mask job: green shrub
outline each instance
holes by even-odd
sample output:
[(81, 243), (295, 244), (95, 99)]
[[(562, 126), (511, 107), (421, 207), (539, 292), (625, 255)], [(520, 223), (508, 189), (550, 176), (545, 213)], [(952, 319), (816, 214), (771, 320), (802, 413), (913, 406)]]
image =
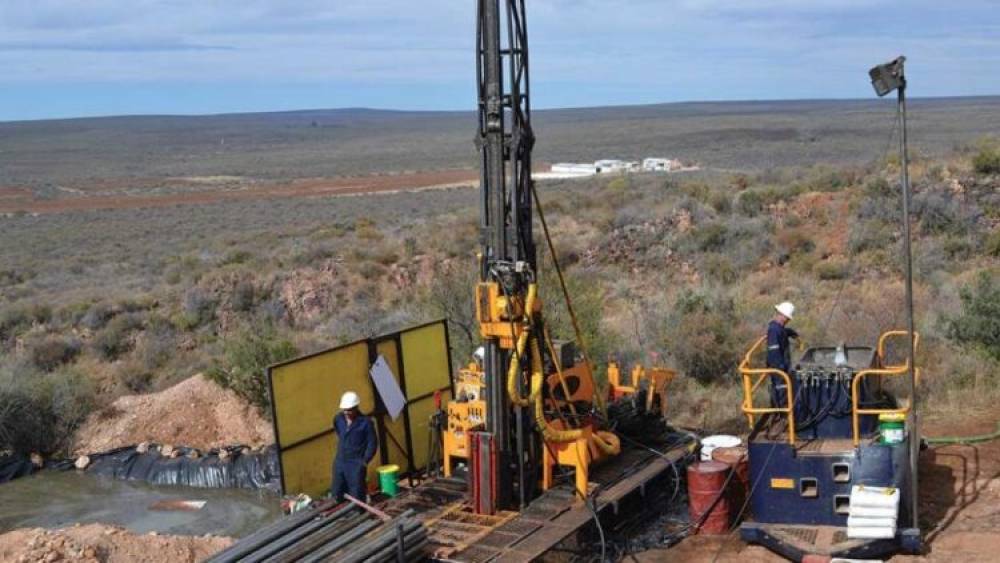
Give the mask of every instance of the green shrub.
[(848, 250), (853, 255), (857, 255), (867, 251), (879, 251), (887, 248), (894, 243), (895, 239), (894, 231), (892, 227), (880, 221), (866, 221), (852, 230), (849, 235), (848, 240)]
[(705, 382), (722, 380), (734, 370), (739, 360), (742, 347), (746, 344), (738, 335), (735, 328), (739, 323), (734, 304), (731, 300), (712, 297), (700, 293), (686, 292), (677, 299), (670, 320), (665, 328), (665, 343), (677, 366), (689, 377)]
[(982, 147), (978, 153), (973, 157), (972, 161), (973, 169), (977, 174), (984, 175), (1000, 174), (1000, 146), (995, 145), (991, 146), (987, 145)]
[(253, 283), (247, 280), (241, 280), (235, 286), (232, 291), (231, 298), (231, 304), (234, 311), (241, 312), (246, 312), (251, 310), (257, 302), (256, 289)]
[(81, 346), (78, 340), (54, 336), (49, 336), (30, 345), (28, 351), (28, 355), (32, 364), (41, 371), (49, 372), (76, 359), (80, 352)]
[(114, 361), (124, 354), (131, 350), (133, 345), (131, 333), (142, 326), (142, 319), (140, 315), (130, 313), (117, 316), (110, 321), (104, 329), (96, 333), (91, 343), (92, 348), (99, 357), (107, 361)]
[(207, 372), (208, 377), (222, 386), (230, 389), (259, 408), (265, 415), (270, 416), (270, 400), (265, 372), (267, 366), (292, 358), (298, 354), (298, 350), (290, 341), (279, 336), (271, 324), (257, 327), (252, 327), (225, 339), (223, 356), (221, 360), (217, 360)]
[(0, 340), (5, 340), (16, 336), (28, 329), (34, 324), (39, 324), (48, 322), (51, 318), (51, 309), (47, 306), (34, 303), (30, 304), (13, 306), (3, 310), (0, 314)]
[(736, 209), (742, 214), (749, 217), (754, 217), (758, 215), (763, 211), (764, 205), (764, 199), (760, 192), (747, 190), (740, 193), (736, 200)]
[(984, 250), (988, 256), (1000, 257), (1000, 229), (987, 236)]
[(960, 292), (962, 307), (962, 313), (948, 321), (948, 337), (960, 345), (980, 350), (994, 360), (1000, 360), (1000, 285), (997, 281), (997, 272), (984, 271), (980, 273), (974, 285), (965, 286)]
[(218, 303), (217, 299), (209, 292), (201, 288), (195, 287), (187, 291), (184, 297), (182, 308), (182, 314), (180, 320), (183, 327), (189, 330), (202, 326), (214, 320)]
[(698, 251), (703, 252), (709, 252), (721, 250), (726, 244), (729, 232), (728, 228), (725, 224), (718, 222), (711, 222), (695, 229), (691, 232), (691, 236)]
[(815, 265), (814, 271), (820, 280), (839, 280), (846, 279), (850, 273), (850, 269), (847, 261), (839, 260), (831, 260), (821, 262)]
[(731, 212), (732, 208), (732, 199), (730, 195), (722, 191), (717, 191), (712, 193), (708, 200), (709, 205), (717, 212), (721, 214), (727, 214)]
[(16, 372), (9, 368), (0, 370), (0, 450), (8, 450), (22, 454), (36, 452), (46, 455), (59, 452), (64, 453), (73, 433), (95, 406), (96, 398), (93, 386), (87, 378), (77, 372), (69, 371), (46, 374)]
[(873, 198), (888, 198), (897, 195), (888, 180), (881, 176), (875, 176), (867, 181), (864, 186), (864, 194)]

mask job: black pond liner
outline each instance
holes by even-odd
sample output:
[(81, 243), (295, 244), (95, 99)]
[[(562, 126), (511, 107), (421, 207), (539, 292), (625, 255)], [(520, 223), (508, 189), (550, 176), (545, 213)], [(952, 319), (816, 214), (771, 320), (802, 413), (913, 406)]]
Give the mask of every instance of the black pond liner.
[(0, 483), (5, 483), (31, 474), (37, 470), (28, 457), (17, 455), (0, 455)]
[[(175, 448), (176, 457), (161, 456), (159, 446), (151, 444), (146, 452), (140, 453), (135, 445), (89, 455), (90, 465), (86, 468), (86, 473), (126, 480), (142, 481), (155, 485), (178, 485), (202, 488), (232, 488), (280, 490), (280, 473), (276, 447), (270, 446), (256, 452), (240, 446), (212, 450), (206, 454), (188, 457), (195, 449), (182, 447)], [(8, 456), (0, 458), (0, 484), (30, 474), (37, 470), (26, 457)], [(62, 470), (74, 469), (73, 459), (46, 463), (45, 469)], [(221, 458), (220, 452), (226, 452)]]

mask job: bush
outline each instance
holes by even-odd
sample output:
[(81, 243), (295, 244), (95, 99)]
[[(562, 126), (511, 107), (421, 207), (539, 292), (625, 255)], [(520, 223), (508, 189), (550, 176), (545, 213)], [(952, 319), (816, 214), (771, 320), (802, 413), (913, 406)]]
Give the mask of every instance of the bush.
[(868, 251), (875, 251), (885, 249), (894, 243), (895, 239), (894, 231), (892, 227), (879, 221), (867, 221), (852, 230), (848, 238), (848, 249), (853, 256)]
[(92, 347), (99, 357), (107, 361), (114, 361), (123, 354), (131, 350), (133, 344), (132, 339), (132, 332), (142, 326), (142, 320), (140, 315), (130, 313), (117, 316), (108, 323), (106, 327), (96, 334), (91, 343)]
[(701, 294), (686, 292), (680, 296), (675, 304), (671, 319), (667, 324), (665, 342), (678, 367), (688, 376), (703, 382), (722, 380), (735, 369), (740, 357), (740, 351), (745, 344), (735, 331), (739, 321), (732, 300), (711, 297)]
[(980, 272), (975, 285), (966, 286), (960, 292), (962, 307), (962, 314), (948, 321), (948, 337), (960, 345), (980, 350), (992, 359), (1000, 361), (1000, 285), (997, 281), (996, 272)]
[(192, 329), (199, 327), (212, 321), (215, 317), (218, 301), (212, 294), (201, 288), (196, 287), (188, 290), (184, 297), (182, 308), (183, 309), (181, 320), (185, 328)]
[(246, 312), (251, 310), (256, 304), (256, 290), (253, 283), (246, 280), (242, 280), (237, 283), (232, 292), (231, 297), (231, 304), (234, 311), (239, 312)]
[(136, 346), (136, 358), (146, 370), (154, 370), (163, 366), (168, 362), (177, 350), (177, 342), (176, 331), (173, 325), (165, 318), (154, 316), (149, 320), (147, 329), (141, 334)]
[(890, 183), (883, 177), (877, 176), (868, 180), (864, 186), (864, 194), (872, 198), (876, 198), (880, 199), (887, 198), (897, 195)]
[(850, 275), (850, 270), (848, 262), (841, 260), (828, 260), (815, 265), (814, 270), (819, 279), (824, 280), (840, 280), (845, 279)]
[(74, 372), (57, 372), (49, 374), (17, 373), (10, 369), (0, 369), (0, 450), (8, 450), (25, 455), (36, 452), (46, 455), (58, 452), (64, 453), (73, 433), (95, 406), (96, 398), (92, 384), (81, 374)]
[(41, 371), (49, 372), (76, 359), (80, 352), (81, 346), (79, 340), (63, 338), (56, 336), (50, 336), (36, 342), (29, 347), (28, 352), (31, 363)]
[(956, 235), (966, 235), (975, 221), (973, 210), (965, 209), (960, 202), (952, 197), (934, 192), (924, 192), (914, 197), (914, 213), (920, 220), (920, 228), (923, 233), (929, 235), (949, 234)]
[(988, 256), (1000, 257), (1000, 230), (996, 231), (987, 236), (984, 250)]
[(288, 340), (280, 337), (272, 326), (266, 325), (260, 327), (253, 327), (225, 339), (223, 357), (221, 361), (217, 360), (207, 373), (208, 377), (222, 386), (230, 389), (260, 409), (265, 415), (270, 416), (270, 400), (265, 372), (267, 366), (292, 358), (298, 354), (296, 347)]
[(101, 302), (91, 305), (80, 321), (81, 325), (88, 329), (95, 330), (102, 328), (115, 314), (110, 304)]
[(1000, 147), (993, 145), (984, 145), (972, 160), (973, 169), (977, 174), (984, 175), (1000, 174)]
[(46, 306), (38, 304), (28, 304), (6, 308), (0, 315), (0, 340), (5, 340), (16, 336), (28, 329), (34, 324), (47, 323), (51, 318), (51, 309)]
[(691, 236), (698, 251), (703, 252), (720, 251), (726, 244), (729, 232), (725, 224), (716, 222), (707, 224), (692, 231)]

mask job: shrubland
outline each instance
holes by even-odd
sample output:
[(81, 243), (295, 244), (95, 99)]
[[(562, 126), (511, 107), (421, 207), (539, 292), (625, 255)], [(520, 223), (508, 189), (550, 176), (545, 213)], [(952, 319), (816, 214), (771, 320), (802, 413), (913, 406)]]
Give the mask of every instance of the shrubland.
[[(161, 389), (199, 370), (268, 411), (263, 367), (296, 355), (442, 317), (449, 319), (454, 365), (464, 364), (479, 341), (473, 302), (478, 237), (475, 190), (449, 190), (302, 201), (242, 202), (193, 208), (126, 210), (4, 219), (3, 230), (25, 244), (5, 249), (0, 277), (0, 450), (57, 452), (84, 414), (121, 394)], [(671, 389), (670, 408), (676, 422), (713, 430), (742, 429), (736, 366), (748, 346), (762, 333), (776, 302), (791, 300), (800, 308), (794, 324), (807, 343), (872, 343), (882, 331), (904, 326), (898, 162), (889, 159), (865, 165), (779, 168), (756, 171), (595, 178), (539, 184), (539, 191), (585, 340), (600, 377), (608, 360), (667, 363), (681, 372)], [(1000, 398), (1000, 344), (997, 325), (1000, 312), (1000, 182), (983, 150), (914, 159), (913, 223), (917, 325), (921, 335), (922, 399), (929, 408), (987, 408)], [(539, 236), (539, 273), (547, 320), (555, 338), (572, 339), (574, 335), (549, 253)]]

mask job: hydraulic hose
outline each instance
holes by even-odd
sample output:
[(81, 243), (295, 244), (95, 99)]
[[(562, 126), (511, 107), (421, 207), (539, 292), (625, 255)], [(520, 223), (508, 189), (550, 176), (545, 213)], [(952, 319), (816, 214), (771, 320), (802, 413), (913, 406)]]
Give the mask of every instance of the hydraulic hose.
[(516, 343), (509, 367), (507, 379), (507, 389), (511, 402), (518, 406), (525, 407), (530, 406), (530, 397), (521, 396), (517, 388), (517, 383), (520, 371), (520, 360), (524, 353), (531, 330), (531, 317), (537, 292), (537, 284), (529, 284), (525, 302), (524, 325)]
[(928, 444), (935, 445), (960, 444), (970, 444), (988, 441), (1000, 438), (1000, 422), (997, 422), (997, 431), (987, 434), (969, 436), (949, 437), (923, 437)]

